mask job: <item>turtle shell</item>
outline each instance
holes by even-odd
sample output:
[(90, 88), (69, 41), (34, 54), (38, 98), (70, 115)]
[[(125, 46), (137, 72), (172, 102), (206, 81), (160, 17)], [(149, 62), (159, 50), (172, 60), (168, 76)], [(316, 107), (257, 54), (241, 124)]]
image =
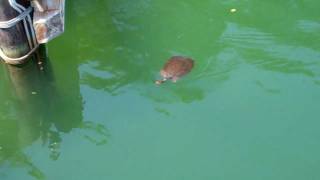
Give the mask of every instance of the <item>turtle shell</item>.
[(161, 76), (166, 79), (178, 79), (186, 74), (190, 72), (194, 65), (194, 61), (190, 58), (181, 56), (173, 56), (168, 60), (160, 72)]

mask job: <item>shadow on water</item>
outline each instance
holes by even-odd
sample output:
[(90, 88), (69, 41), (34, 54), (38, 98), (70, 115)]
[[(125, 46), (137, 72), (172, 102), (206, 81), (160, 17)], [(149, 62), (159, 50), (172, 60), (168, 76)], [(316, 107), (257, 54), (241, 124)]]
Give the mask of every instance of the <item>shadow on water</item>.
[[(103, 125), (88, 121), (83, 121), (82, 112), (82, 100), (80, 95), (79, 82), (67, 85), (69, 90), (67, 94), (60, 92), (56, 85), (55, 78), (51, 66), (50, 61), (47, 55), (45, 46), (41, 46), (38, 54), (28, 63), (20, 67), (18, 66), (4, 65), (4, 72), (1, 76), (6, 79), (2, 87), (12, 87), (4, 89), (0, 96), (4, 103), (0, 109), (0, 167), (11, 167), (15, 168), (22, 167), (26, 168), (29, 174), (37, 179), (45, 179), (45, 176), (37, 166), (32, 163), (32, 159), (23, 150), (37, 141), (49, 150), (48, 156), (52, 160), (57, 160), (60, 155), (60, 150), (63, 145), (63, 134), (71, 133), (74, 128), (79, 129), (83, 132), (81, 136), (86, 140), (96, 145), (102, 145), (106, 143), (108, 134), (106, 129)], [(69, 67), (68, 74), (78, 73), (76, 68)]]

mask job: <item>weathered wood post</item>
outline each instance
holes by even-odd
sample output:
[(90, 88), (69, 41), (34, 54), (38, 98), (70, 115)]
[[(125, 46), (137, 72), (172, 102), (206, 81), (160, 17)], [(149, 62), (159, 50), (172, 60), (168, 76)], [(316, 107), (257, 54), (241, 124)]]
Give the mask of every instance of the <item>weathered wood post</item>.
[[(27, 54), (30, 50), (27, 37), (24, 28), (22, 20), (15, 25), (9, 28), (5, 28), (5, 29), (0, 28), (0, 47), (3, 53), (7, 56), (11, 58), (18, 58), (23, 56)], [(7, 21), (14, 18), (18, 16), (19, 14), (16, 10), (11, 7), (8, 1), (9, 0), (0, 0), (0, 21)], [(27, 60), (25, 59), (21, 60), (15, 61), (6, 60), (5, 59), (6, 63), (13, 64), (21, 64), (23, 63)], [(26, 8), (30, 4), (28, 0), (20, 0), (19, 3), (26, 6)]]

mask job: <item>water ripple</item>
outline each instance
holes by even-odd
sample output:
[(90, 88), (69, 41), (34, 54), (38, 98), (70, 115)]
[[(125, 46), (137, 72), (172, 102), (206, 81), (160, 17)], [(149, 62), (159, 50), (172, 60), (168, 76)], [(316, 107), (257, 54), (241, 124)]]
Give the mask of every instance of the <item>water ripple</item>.
[[(225, 31), (220, 38), (220, 42), (236, 48), (243, 55), (246, 57), (246, 62), (252, 64), (258, 65), (258, 66), (267, 70), (277, 71), (276, 72), (301, 74), (312, 77), (316, 75), (320, 75), (317, 70), (320, 66), (319, 67), (320, 52), (313, 49), (309, 47), (292, 45), (292, 44), (288, 42), (284, 42), (275, 35), (270, 33), (266, 33), (259, 30), (255, 28), (241, 26), (235, 23), (228, 23)], [(259, 54), (259, 59), (254, 55)]]

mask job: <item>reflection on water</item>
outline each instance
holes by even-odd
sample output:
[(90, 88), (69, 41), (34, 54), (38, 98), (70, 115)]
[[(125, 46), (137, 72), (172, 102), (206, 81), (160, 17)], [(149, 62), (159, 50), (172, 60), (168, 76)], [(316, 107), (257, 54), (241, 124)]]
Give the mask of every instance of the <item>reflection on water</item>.
[(265, 87), (267, 86), (265, 85), (260, 81), (256, 81), (256, 85), (261, 88), (265, 91), (272, 94), (276, 94), (280, 93), (280, 90), (272, 88)]
[[(110, 136), (109, 132), (103, 124), (97, 124), (93, 122), (89, 121), (86, 121), (82, 123), (81, 124), (79, 127), (80, 129), (85, 130), (85, 134), (81, 135), (90, 142), (98, 146), (101, 145), (103, 145), (107, 143), (107, 137)], [(88, 135), (88, 132), (92, 132), (98, 135), (99, 136), (94, 136)]]
[[(60, 93), (57, 87), (52, 69), (50, 60), (47, 56), (45, 46), (41, 46), (39, 53), (27, 64), (22, 67), (6, 65), (4, 66), (5, 70), (3, 76), (7, 78), (11, 84), (5, 84), (9, 87), (10, 92), (3, 91), (2, 95), (4, 100), (8, 99), (2, 106), (0, 112), (0, 130), (0, 166), (4, 167), (8, 166), (13, 168), (24, 167), (30, 175), (37, 179), (45, 179), (45, 175), (41, 172), (40, 167), (36, 167), (32, 162), (32, 158), (28, 154), (24, 152), (25, 148), (38, 141), (49, 150), (49, 156), (51, 160), (57, 160), (60, 155), (60, 149), (63, 144), (63, 139), (62, 134), (69, 133), (75, 128), (79, 129), (83, 131), (81, 136), (96, 145), (101, 145), (106, 143), (108, 134), (106, 129), (103, 125), (88, 121), (83, 122), (82, 113), (82, 101), (79, 90), (79, 83), (75, 82), (68, 85), (68, 93)], [(77, 74), (77, 70), (70, 66), (68, 69), (70, 74)], [(41, 61), (41, 67), (39, 67), (39, 61)]]
[[(54, 81), (50, 67), (49, 61), (45, 61), (45, 69), (40, 70), (35, 58), (33, 58), (34, 62), (33, 61), (22, 67), (20, 67), (5, 65), (6, 73), (6, 77), (10, 80), (11, 84), (8, 84), (10, 91), (6, 94), (4, 99), (10, 99), (10, 105), (1, 108), (8, 113), (1, 113), (9, 116), (7, 117), (1, 117), (1, 123), (5, 126), (1, 126), (1, 131), (4, 132), (0, 136), (3, 141), (0, 142), (1, 150), (1, 157), (4, 161), (1, 161), (1, 166), (9, 165), (13, 167), (20, 166), (25, 167), (30, 175), (38, 179), (44, 179), (44, 175), (39, 168), (32, 164), (32, 159), (24, 152), (24, 148), (30, 145), (39, 138), (44, 141), (49, 141), (48, 145), (51, 151), (50, 158), (55, 159), (59, 156), (58, 147), (53, 144), (59, 144), (61, 141), (57, 130), (51, 130), (51, 126), (55, 125), (54, 118), (54, 113), (56, 93), (54, 85)], [(43, 46), (40, 50), (43, 56), (45, 51)]]
[(302, 31), (306, 33), (316, 33), (318, 35), (319, 30), (320, 32), (320, 23), (316, 21), (308, 20), (299, 20), (297, 23), (297, 28), (298, 28)]

